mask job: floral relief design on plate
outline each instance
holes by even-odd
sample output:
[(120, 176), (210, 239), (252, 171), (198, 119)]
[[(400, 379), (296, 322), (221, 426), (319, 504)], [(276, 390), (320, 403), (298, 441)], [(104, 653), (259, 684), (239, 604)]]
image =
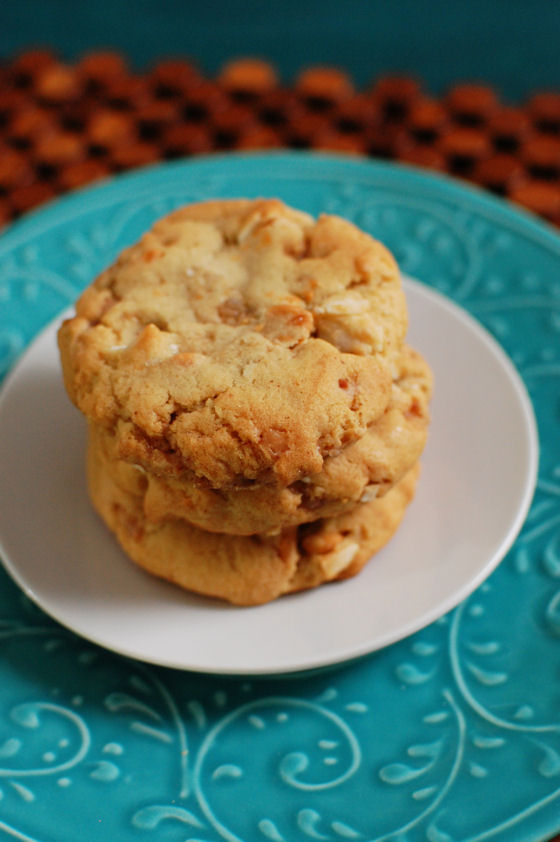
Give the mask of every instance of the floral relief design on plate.
[(558, 640), (560, 633), (560, 467), (557, 438), (560, 391), (560, 244), (547, 231), (474, 193), (390, 168), (295, 158), (255, 159), (250, 169), (226, 163), (223, 175), (211, 175), (210, 164), (159, 171), (157, 197), (148, 175), (135, 190), (92, 191), (92, 203), (71, 201), (42, 222), (40, 213), (15, 228), (0, 241), (0, 372), (4, 373), (36, 332), (72, 300), (85, 284), (157, 217), (180, 204), (214, 195), (259, 194), (263, 185), (315, 213), (326, 201), (329, 211), (347, 215), (393, 248), (403, 268), (466, 306), (494, 334), (518, 366), (536, 408), (541, 444), (540, 480), (531, 510), (516, 544), (492, 577), (455, 611), (402, 642), (336, 671), (267, 682), (217, 679), (144, 666), (91, 647), (47, 619), (24, 598), (4, 573), (0, 598), (0, 830), (6, 837), (33, 842), (116, 839), (281, 842), (297, 839), (432, 842), (519, 840), (556, 831), (560, 805), (560, 724), (558, 718)]
[[(269, 840), (285, 842), (295, 838), (333, 840), (475, 840), (487, 838), (484, 812), (492, 810), (492, 836), (507, 838), (511, 829), (560, 796), (560, 731), (555, 710), (521, 683), (505, 620), (501, 630), (491, 623), (496, 586), (490, 581), (458, 609), (407, 640), (337, 673), (318, 673), (286, 682), (224, 681), (160, 670), (114, 656), (90, 646), (50, 622), (24, 598), (16, 595), (23, 620), (4, 620), (0, 634), (3, 668), (14, 676), (2, 695), (0, 730), (0, 830), (22, 840), (70, 840), (78, 829), (88, 839), (125, 839)], [(497, 787), (507, 768), (511, 803), (488, 805), (483, 799), (490, 786)], [(478, 793), (483, 802), (479, 810), (466, 813), (452, 808)], [(505, 583), (511, 596), (520, 572), (513, 559)], [(557, 631), (543, 634), (542, 654), (557, 641)], [(35, 663), (32, 684), (21, 663)], [(525, 764), (533, 771), (529, 782), (520, 774)], [(66, 825), (57, 826), (63, 809)]]

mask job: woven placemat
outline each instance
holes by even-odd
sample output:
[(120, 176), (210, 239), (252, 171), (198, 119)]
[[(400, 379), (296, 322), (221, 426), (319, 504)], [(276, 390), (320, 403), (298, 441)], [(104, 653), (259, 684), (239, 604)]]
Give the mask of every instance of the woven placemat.
[(5, 62), (0, 68), (0, 224), (4, 224), (57, 195), (114, 173), (159, 161), (220, 151), (282, 148), (315, 149), (397, 160), (453, 174), (519, 203), (554, 224), (560, 226), (560, 92), (540, 92), (515, 107), (504, 104), (491, 86), (458, 83), (439, 99), (429, 95), (415, 78), (393, 76), (376, 79), (368, 89), (357, 90), (346, 73), (334, 67), (311, 67), (300, 74), (289, 87), (281, 83), (273, 66), (261, 60), (243, 59), (228, 63), (215, 79), (206, 77), (189, 60), (162, 60), (146, 73), (133, 72), (119, 53), (98, 51), (68, 65), (49, 50), (33, 49)]

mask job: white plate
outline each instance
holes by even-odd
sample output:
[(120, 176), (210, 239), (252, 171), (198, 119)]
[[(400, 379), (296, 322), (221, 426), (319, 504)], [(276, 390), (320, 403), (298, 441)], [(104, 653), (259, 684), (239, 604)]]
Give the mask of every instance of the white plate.
[(0, 551), (7, 569), (32, 600), (62, 624), (103, 647), (149, 662), (210, 673), (253, 674), (285, 673), (329, 665), (371, 652), (418, 630), (454, 607), (488, 576), (511, 546), (525, 518), (535, 487), (538, 456), (537, 433), (531, 405), (521, 380), (501, 348), (468, 314), (437, 293), (413, 281), (405, 281), (410, 311), (410, 343), (427, 356), (435, 375), (433, 418), (417, 495), (394, 539), (357, 578), (254, 608), (236, 608), (183, 592), (144, 573), (126, 558), (87, 502), (84, 477), (85, 422), (64, 393), (56, 345), (57, 320), (32, 343), (6, 382), (0, 401), (0, 437), (4, 464), (0, 482)]

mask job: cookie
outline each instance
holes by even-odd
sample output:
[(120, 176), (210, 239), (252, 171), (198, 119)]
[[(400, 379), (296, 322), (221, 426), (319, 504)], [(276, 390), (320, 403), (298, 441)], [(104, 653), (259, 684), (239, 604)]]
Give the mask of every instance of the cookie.
[(285, 487), (321, 471), (324, 461), (358, 440), (388, 407), (394, 368), (407, 328), (406, 304), (396, 263), (384, 247), (350, 223), (334, 216), (321, 216), (317, 221), (275, 199), (211, 201), (184, 208), (159, 221), (138, 243), (125, 251), (83, 294), (76, 305), (76, 316), (60, 326), (59, 343), (66, 387), (71, 398), (90, 421), (114, 433), (123, 457), (167, 477), (194, 476), (214, 489), (234, 489), (269, 483)]
[[(429, 421), (429, 402), (432, 386), (430, 369), (420, 354), (405, 345), (398, 363), (398, 379), (393, 383), (391, 400), (383, 415), (367, 429), (364, 435), (341, 452), (324, 460), (322, 471), (285, 487), (269, 484), (232, 490), (214, 489), (193, 475), (177, 478), (162, 476), (139, 465), (145, 472), (146, 490), (143, 502), (145, 516), (154, 521), (169, 517), (181, 518), (202, 529), (216, 532), (243, 535), (270, 533), (322, 518), (335, 516), (350, 510), (358, 503), (380, 497), (402, 478), (419, 459), (425, 444)], [(90, 434), (96, 446), (103, 448), (108, 459), (116, 461), (122, 457), (116, 437), (99, 426), (90, 425)]]
[(128, 463), (109, 460), (101, 449), (91, 444), (88, 450), (89, 490), (94, 506), (131, 560), (150, 573), (190, 591), (228, 601), (238, 605), (256, 605), (268, 602), (284, 594), (313, 587), (357, 574), (376, 551), (382, 548), (396, 531), (413, 496), (418, 472), (418, 464), (383, 498), (359, 505), (353, 511), (335, 518), (328, 518), (297, 528), (290, 528), (272, 536), (235, 536), (206, 532), (174, 517), (154, 522), (145, 517), (143, 502), (146, 486), (144, 474)]

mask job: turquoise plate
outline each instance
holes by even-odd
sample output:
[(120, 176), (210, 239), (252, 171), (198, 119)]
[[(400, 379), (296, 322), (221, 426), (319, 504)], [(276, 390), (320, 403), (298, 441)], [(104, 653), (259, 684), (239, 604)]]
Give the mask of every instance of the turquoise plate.
[(37, 332), (71, 302), (86, 283), (155, 219), (181, 203), (215, 196), (276, 195), (313, 213), (323, 210), (348, 216), (383, 240), (396, 255), (404, 272), (428, 282), (469, 311), (494, 335), (518, 367), (536, 410), (541, 450), (536, 496), (519, 537), (494, 574), (455, 610), (413, 636), (355, 662), (326, 671), (272, 679), (212, 677), (153, 666), (112, 654), (77, 637), (46, 616), (1, 572), (0, 609), (0, 838), (37, 842), (160, 840), (167, 842), (291, 842), (295, 840), (438, 842), (545, 839), (560, 829), (560, 723), (559, 719), (560, 553), (560, 239), (545, 226), (486, 195), (444, 179), (400, 167), (308, 155), (274, 154), (213, 158), (149, 169), (68, 197), (13, 226), (0, 241), (0, 369), (5, 373)]

